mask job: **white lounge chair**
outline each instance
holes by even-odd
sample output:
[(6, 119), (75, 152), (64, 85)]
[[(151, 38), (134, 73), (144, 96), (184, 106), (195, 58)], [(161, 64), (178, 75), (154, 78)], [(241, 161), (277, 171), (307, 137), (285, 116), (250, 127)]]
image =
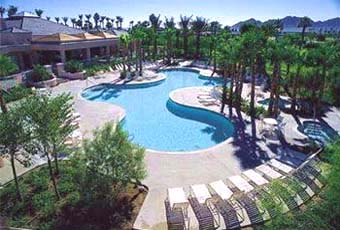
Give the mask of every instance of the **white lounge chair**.
[(279, 169), (281, 171), (288, 174), (289, 173), (294, 169), (294, 168), (277, 160), (275, 159), (271, 159), (268, 163), (275, 168)]
[(265, 164), (263, 164), (261, 165), (257, 167), (256, 166), (256, 170), (257, 170), (262, 173), (266, 176), (271, 179), (277, 179), (283, 176), (282, 174), (276, 171), (269, 166)]
[(262, 185), (266, 184), (270, 181), (267, 180), (259, 174), (252, 169), (250, 169), (245, 171), (244, 170), (243, 174), (257, 185), (261, 186)]
[(248, 192), (254, 189), (254, 187), (245, 180), (245, 179), (238, 175), (234, 176), (232, 176), (228, 178), (239, 190), (244, 192)]

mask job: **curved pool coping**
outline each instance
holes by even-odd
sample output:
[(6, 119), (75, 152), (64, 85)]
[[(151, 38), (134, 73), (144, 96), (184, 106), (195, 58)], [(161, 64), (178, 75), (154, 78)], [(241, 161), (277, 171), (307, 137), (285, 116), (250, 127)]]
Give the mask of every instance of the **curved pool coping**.
[[(179, 155), (196, 154), (216, 149), (223, 145), (230, 144), (233, 140), (233, 134), (232, 136), (221, 142), (217, 144), (210, 147), (191, 151), (168, 151), (152, 149), (147, 148), (143, 146), (148, 153), (165, 154), (170, 155)], [(142, 87), (151, 87), (159, 84), (167, 78), (163, 73), (163, 77), (153, 81), (122, 84), (102, 83), (93, 85), (85, 88), (79, 92), (78, 96), (83, 100), (94, 102), (94, 101), (88, 99), (82, 96), (82, 93), (87, 90), (96, 87), (100, 85), (110, 85), (120, 87), (137, 87), (135, 88)], [(226, 117), (214, 111), (208, 109), (195, 106), (186, 105), (179, 102), (175, 100), (172, 96), (174, 93), (180, 90), (183, 90), (194, 87), (184, 87), (186, 88), (181, 88), (174, 90), (169, 93), (169, 100), (170, 100), (178, 105), (189, 108), (206, 111), (212, 113), (216, 115), (221, 116), (231, 122), (234, 129), (234, 124)], [(197, 73), (199, 78), (210, 78), (210, 76), (205, 76), (200, 74), (200, 70), (195, 68), (187, 67), (170, 67), (160, 70), (160, 72), (165, 71), (188, 71)], [(126, 110), (121, 105), (113, 104), (114, 105), (120, 108), (124, 111), (124, 114), (119, 118), (119, 122), (121, 122), (125, 119), (126, 115)], [(105, 102), (100, 103), (106, 103), (111, 104), (113, 103)], [(213, 77), (216, 78), (218, 77)]]
[(193, 72), (198, 73), (200, 78), (209, 79), (211, 78), (216, 79), (222, 79), (222, 77), (220, 76), (215, 76), (211, 77), (211, 76), (206, 74), (207, 70), (208, 69), (202, 69), (195, 67), (187, 67), (169, 66), (171, 67), (166, 67), (159, 70), (159, 72), (166, 71), (189, 71)]

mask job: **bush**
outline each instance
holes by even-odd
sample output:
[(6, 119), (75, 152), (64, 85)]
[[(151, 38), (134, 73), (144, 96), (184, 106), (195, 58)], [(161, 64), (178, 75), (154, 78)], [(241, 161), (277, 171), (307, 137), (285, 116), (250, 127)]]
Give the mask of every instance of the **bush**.
[(31, 74), (31, 80), (34, 82), (44, 81), (49, 80), (53, 78), (52, 73), (47, 70), (44, 66), (37, 64), (39, 65), (34, 65), (33, 70)]
[(68, 72), (72, 73), (81, 72), (83, 71), (84, 67), (82, 62), (76, 60), (72, 60), (68, 62), (65, 65), (65, 71)]
[(0, 55), (0, 77), (2, 77), (7, 76), (16, 72), (17, 70), (18, 72), (18, 67), (13, 61), (10, 57), (4, 55)]
[(6, 102), (10, 102), (19, 100), (33, 94), (31, 93), (33, 93), (31, 88), (27, 88), (23, 86), (19, 85), (18, 85), (9, 90), (9, 92), (4, 94), (4, 98)]

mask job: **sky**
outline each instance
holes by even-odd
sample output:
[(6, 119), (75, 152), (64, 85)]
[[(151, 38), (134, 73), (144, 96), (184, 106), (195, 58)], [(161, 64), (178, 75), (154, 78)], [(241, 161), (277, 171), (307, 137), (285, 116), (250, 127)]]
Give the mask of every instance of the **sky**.
[(263, 21), (269, 19), (281, 18), (287, 16), (307, 16), (315, 20), (324, 20), (340, 16), (340, 0), (172, 0), (168, 1), (164, 0), (0, 0), (0, 5), (7, 7), (10, 5), (14, 5), (18, 7), (20, 11), (24, 10), (33, 12), (37, 8), (44, 10), (43, 16), (50, 16), (52, 19), (57, 16), (62, 17), (66, 16), (70, 18), (79, 16), (78, 14), (93, 14), (97, 12), (101, 15), (109, 17), (122, 16), (124, 20), (123, 26), (127, 26), (132, 19), (134, 22), (147, 20), (150, 14), (155, 13), (156, 15), (160, 14), (163, 21), (165, 16), (169, 17), (173, 16), (178, 21), (181, 14), (186, 15), (202, 16), (212, 21), (216, 20), (225, 25), (232, 25), (240, 21), (252, 18)]

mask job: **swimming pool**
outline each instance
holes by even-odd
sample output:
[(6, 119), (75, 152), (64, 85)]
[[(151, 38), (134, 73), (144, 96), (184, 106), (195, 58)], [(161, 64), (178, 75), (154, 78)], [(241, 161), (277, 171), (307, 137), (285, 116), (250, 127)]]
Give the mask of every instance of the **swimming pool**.
[(306, 135), (310, 138), (318, 142), (323, 145), (324, 145), (329, 142), (333, 141), (338, 138), (339, 138), (339, 136), (336, 131), (327, 125), (317, 121), (305, 121), (301, 124), (303, 125), (298, 126), (298, 130)]
[(192, 151), (210, 147), (222, 142), (233, 135), (234, 128), (232, 123), (226, 118), (216, 113), (201, 109), (197, 109), (180, 105), (169, 99), (169, 93), (175, 89), (193, 86), (213, 86), (221, 83), (219, 81), (201, 77), (197, 72), (180, 70), (173, 70), (169, 71), (163, 71), (167, 78), (163, 81), (156, 84), (128, 86), (130, 85), (121, 86), (106, 84), (98, 85), (85, 90), (81, 95), (88, 100), (102, 101), (116, 104), (122, 107), (126, 110), (126, 116), (123, 122), (123, 127), (130, 135), (134, 143), (139, 144), (148, 149), (173, 152)]

